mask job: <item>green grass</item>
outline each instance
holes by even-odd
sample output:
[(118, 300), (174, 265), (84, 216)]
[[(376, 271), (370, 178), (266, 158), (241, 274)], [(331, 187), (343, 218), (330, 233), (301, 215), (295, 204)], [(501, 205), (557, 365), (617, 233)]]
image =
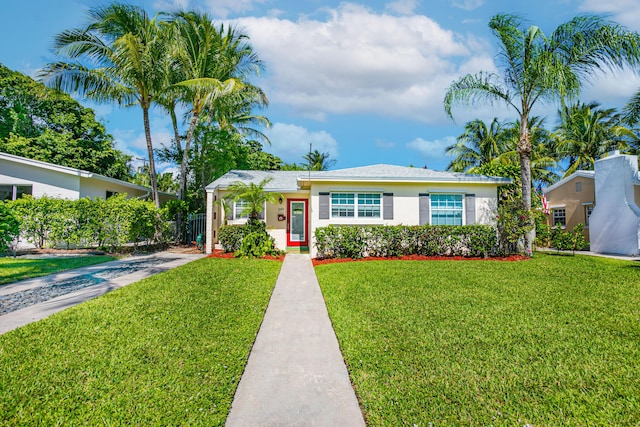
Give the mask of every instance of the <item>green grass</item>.
[(207, 426), (223, 425), (282, 264), (275, 261), (206, 258), (144, 280), (67, 310), (46, 319), (0, 336), (0, 425), (120, 425), (165, 426), (174, 425)]
[(59, 272), (65, 270), (83, 267), (114, 260), (115, 258), (108, 256), (85, 256), (83, 257), (63, 257), (34, 259), (21, 257), (15, 258), (0, 258), (0, 285), (6, 284), (30, 278), (40, 277), (41, 276)]
[(448, 426), (452, 425), (497, 426), (532, 426), (640, 425), (640, 263), (583, 256), (558, 256), (537, 254), (533, 260), (519, 262), (469, 261), (377, 261), (321, 265), (316, 270), (352, 381), (368, 424), (372, 426)]

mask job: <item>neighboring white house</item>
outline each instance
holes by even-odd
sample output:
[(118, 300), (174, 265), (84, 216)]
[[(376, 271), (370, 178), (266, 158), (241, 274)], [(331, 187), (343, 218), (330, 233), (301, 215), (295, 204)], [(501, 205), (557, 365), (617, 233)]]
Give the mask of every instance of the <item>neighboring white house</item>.
[[(128, 197), (150, 198), (150, 189), (145, 187), (97, 174), (73, 168), (53, 164), (4, 153), (0, 153), (0, 200), (13, 200), (26, 194), (36, 197), (46, 196), (74, 200), (85, 197), (103, 199), (119, 193), (126, 193)], [(171, 199), (176, 199), (176, 195), (165, 193), (160, 193), (160, 200), (161, 204)]]
[(268, 204), (263, 215), (269, 233), (275, 238), (278, 248), (308, 248), (315, 257), (314, 234), (316, 228), (334, 224), (374, 224), (397, 225), (449, 224), (454, 225), (477, 224), (492, 224), (495, 220), (498, 186), (511, 183), (511, 179), (439, 171), (417, 168), (381, 164), (376, 165), (320, 172), (282, 171), (230, 171), (207, 186), (207, 239), (206, 250), (209, 254), (218, 240), (218, 230), (222, 224), (241, 224), (247, 220), (242, 215), (242, 201), (229, 208), (230, 215), (226, 218), (223, 206), (216, 201), (222, 200), (229, 185), (237, 181), (257, 184), (267, 177), (272, 179), (265, 189), (272, 192), (280, 192), (284, 197), (276, 204)]

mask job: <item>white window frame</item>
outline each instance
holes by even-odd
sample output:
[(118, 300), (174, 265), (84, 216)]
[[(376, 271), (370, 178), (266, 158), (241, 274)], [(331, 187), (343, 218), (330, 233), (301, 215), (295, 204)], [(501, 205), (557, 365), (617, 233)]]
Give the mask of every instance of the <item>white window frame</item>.
[[(566, 208), (564, 207), (555, 207), (557, 208), (552, 208), (552, 226), (555, 227), (559, 226), (563, 228), (566, 227)], [(556, 221), (562, 218), (564, 223), (562, 224), (557, 224)], [(561, 215), (556, 215), (556, 213), (560, 213), (561, 210), (564, 213)]]
[[(383, 195), (381, 192), (359, 191), (336, 191), (330, 193), (329, 197), (330, 203), (330, 219), (381, 220), (383, 217)], [(342, 195), (351, 196), (353, 200), (353, 204), (334, 204), (334, 196), (338, 195)], [(347, 214), (349, 211), (349, 207), (354, 215), (336, 215), (334, 209), (346, 209)], [(360, 214), (368, 211), (375, 212), (375, 206), (378, 206), (377, 215), (362, 215)], [(372, 201), (375, 203), (359, 203), (362, 201)], [(375, 198), (371, 198), (368, 196), (377, 196), (377, 201)], [(364, 210), (361, 212), (361, 206)]]
[[(233, 221), (242, 221), (246, 222), (250, 216), (247, 214), (241, 214), (242, 209), (249, 203), (241, 199), (233, 202)], [(259, 220), (265, 220), (266, 212), (266, 203), (265, 203), (262, 210), (259, 214)]]
[(29, 187), (30, 191), (29, 195), (33, 195), (33, 185), (31, 184), (0, 184), (3, 186), (11, 187), (11, 198), (5, 200), (10, 201), (15, 201), (17, 198), (18, 191), (18, 187)]
[[(465, 210), (465, 195), (461, 193), (430, 193), (429, 202), (429, 224), (434, 225), (466, 225)], [(434, 212), (445, 212), (447, 211), (459, 211), (461, 220), (460, 224), (434, 224)], [(455, 196), (460, 197), (461, 204), (459, 209), (457, 208), (449, 208), (445, 209), (440, 207), (434, 208), (434, 198), (437, 198), (439, 196)]]

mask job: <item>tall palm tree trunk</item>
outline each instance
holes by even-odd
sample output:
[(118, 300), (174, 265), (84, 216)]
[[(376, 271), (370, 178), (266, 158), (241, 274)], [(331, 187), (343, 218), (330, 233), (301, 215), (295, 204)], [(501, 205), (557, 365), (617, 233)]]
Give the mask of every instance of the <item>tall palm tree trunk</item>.
[(142, 106), (143, 113), (144, 127), (145, 133), (145, 137), (148, 151), (149, 169), (151, 185), (152, 197), (154, 201), (156, 208), (160, 208), (156, 173), (153, 149), (151, 137), (150, 125), (149, 116), (149, 106)]
[(187, 167), (189, 159), (189, 151), (191, 143), (197, 123), (200, 114), (196, 111), (194, 111), (189, 127), (185, 141), (184, 149), (182, 154), (182, 158), (180, 171), (179, 194), (179, 199), (183, 201), (186, 191), (186, 181)]
[[(524, 113), (521, 117), (520, 135), (517, 149), (519, 156), (522, 187), (522, 198), (526, 211), (531, 211), (531, 192), (532, 188), (531, 175), (531, 150), (530, 131), (528, 125), (528, 116)], [(533, 241), (535, 238), (535, 228), (525, 234), (525, 253), (530, 257), (533, 253)]]

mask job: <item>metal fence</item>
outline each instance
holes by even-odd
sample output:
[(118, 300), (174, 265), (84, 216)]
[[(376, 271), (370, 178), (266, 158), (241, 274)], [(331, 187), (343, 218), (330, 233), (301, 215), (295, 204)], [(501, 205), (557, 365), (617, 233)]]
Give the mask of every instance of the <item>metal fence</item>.
[(206, 213), (201, 213), (199, 214), (189, 214), (188, 221), (188, 243), (195, 242), (198, 235), (200, 234), (205, 235), (206, 227)]

